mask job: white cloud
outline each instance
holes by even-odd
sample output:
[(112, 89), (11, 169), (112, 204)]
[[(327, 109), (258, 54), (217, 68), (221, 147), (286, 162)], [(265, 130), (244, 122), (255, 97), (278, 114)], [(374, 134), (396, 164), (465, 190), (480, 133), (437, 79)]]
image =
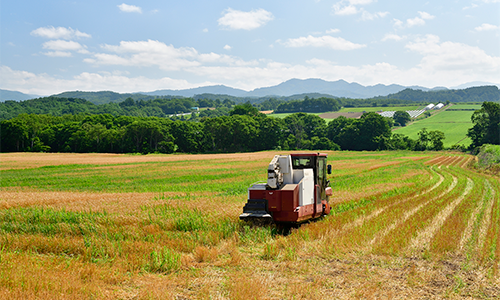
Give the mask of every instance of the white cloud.
[(481, 26), (475, 27), (475, 30), (479, 32), (481, 31), (485, 31), (496, 30), (500, 29), (500, 26), (498, 26), (486, 23), (483, 23)]
[(458, 76), (471, 79), (469, 81), (477, 80), (476, 78), (487, 76), (494, 76), (498, 77), (500, 73), (500, 57), (491, 56), (487, 54), (479, 48), (460, 43), (452, 42), (441, 42), (439, 37), (434, 35), (427, 35), (407, 44), (406, 48), (422, 55), (423, 57), (419, 65), (423, 72), (427, 74), (439, 74), (453, 78)]
[(72, 55), (72, 53), (67, 51), (50, 51), (43, 53), (43, 54), (50, 57), (71, 57)]
[(425, 25), (425, 20), (421, 18), (417, 17), (411, 19), (407, 19), (407, 27), (420, 26)]
[(45, 49), (53, 50), (70, 51), (75, 51), (83, 49), (83, 46), (79, 43), (74, 41), (56, 40), (52, 40), (46, 42), (41, 45)]
[(71, 57), (72, 55), (70, 51), (76, 51), (82, 54), (87, 54), (90, 52), (86, 48), (79, 43), (74, 41), (56, 40), (52, 40), (46, 42), (42, 44), (43, 49), (53, 50), (53, 51), (46, 52), (42, 54), (52, 57)]
[(139, 7), (134, 5), (130, 5), (123, 3), (121, 5), (117, 5), (117, 6), (121, 11), (129, 13), (135, 12), (133, 13), (142, 13), (142, 9)]
[(405, 37), (400, 36), (396, 34), (386, 34), (382, 39), (382, 41), (386, 41), (390, 40), (399, 41), (405, 38)]
[(397, 19), (393, 19), (394, 27), (401, 28), (405, 27), (404, 26), (404, 22), (400, 21), (402, 20)]
[(333, 5), (334, 13), (337, 15), (345, 16), (346, 15), (353, 15), (359, 13), (359, 11), (357, 7), (353, 5), (344, 5), (343, 2), (340, 2)]
[(436, 17), (426, 12), (422, 12), (420, 11), (418, 12), (421, 18), (427, 20), (433, 19)]
[(94, 91), (111, 90), (121, 92), (151, 91), (161, 89), (180, 89), (193, 88), (202, 85), (212, 85), (215, 83), (209, 82), (204, 82), (196, 85), (184, 80), (173, 79), (168, 77), (158, 78), (154, 79), (141, 76), (135, 77), (128, 77), (116, 72), (91, 73), (85, 72), (68, 79), (62, 79), (54, 77), (44, 73), (38, 74), (24, 71), (14, 70), (6, 66), (0, 66), (0, 88), (15, 90), (30, 94), (45, 95), (50, 95), (67, 91), (75, 90)]
[(474, 3), (472, 3), (471, 6), (463, 7), (462, 10), (466, 10), (471, 9), (478, 7), (478, 5)]
[(274, 19), (273, 14), (263, 9), (254, 10), (247, 12), (235, 10), (229, 8), (224, 11), (224, 15), (218, 20), (218, 24), (224, 28), (227, 29), (237, 30), (241, 29), (246, 30), (250, 30), (258, 28), (264, 25), (268, 22)]
[(294, 39), (289, 39), (283, 43), (286, 47), (309, 47), (307, 46), (316, 47), (325, 47), (330, 48), (336, 50), (352, 50), (361, 48), (366, 47), (366, 45), (360, 44), (356, 44), (339, 37), (326, 36), (316, 37), (310, 35), (306, 37), (301, 37)]
[(80, 30), (75, 30), (71, 28), (59, 27), (48, 26), (46, 27), (41, 27), (34, 30), (30, 33), (31, 35), (51, 39), (65, 39), (70, 40), (76, 38), (90, 38), (92, 35), (85, 33), (78, 31)]
[(373, 0), (349, 0), (349, 3), (352, 5), (365, 5), (369, 4), (373, 2)]
[(227, 45), (226, 44), (223, 48), (226, 50), (230, 50), (233, 48), (231, 46)]
[(334, 10), (335, 14), (340, 15), (349, 15), (358, 13), (360, 10), (355, 6), (360, 5), (366, 5), (370, 4), (374, 1), (372, 0), (342, 0), (332, 5)]
[(252, 64), (226, 55), (221, 55), (214, 53), (199, 53), (193, 48), (188, 47), (176, 48), (172, 45), (168, 45), (164, 43), (154, 40), (148, 40), (146, 41), (123, 41), (118, 45), (103, 45), (102, 48), (113, 53), (94, 53), (91, 58), (84, 59), (85, 62), (95, 65), (113, 65), (143, 67), (158, 67), (162, 70), (167, 71), (183, 71), (201, 66), (205, 64), (226, 64), (231, 66)]
[(422, 26), (426, 24), (426, 20), (430, 20), (435, 18), (436, 17), (426, 12), (418, 11), (419, 16), (412, 18), (406, 19), (406, 23), (400, 20), (396, 19), (392, 20), (394, 21), (394, 26), (398, 28), (408, 28), (416, 26)]
[(361, 13), (361, 20), (366, 21), (370, 21), (378, 18), (382, 18), (388, 15), (390, 12), (379, 12), (371, 13), (363, 8), (359, 8), (358, 6), (367, 5), (373, 2), (373, 0), (344, 0), (334, 3), (332, 7), (335, 15), (346, 16)]
[(328, 34), (337, 33), (341, 32), (341, 30), (339, 29), (334, 28), (336, 29), (330, 29), (325, 32)]
[(373, 20), (378, 18), (382, 18), (386, 17), (389, 13), (390, 12), (380, 12), (372, 13), (374, 14), (367, 12), (369, 11), (362, 10), (362, 20), (367, 21)]

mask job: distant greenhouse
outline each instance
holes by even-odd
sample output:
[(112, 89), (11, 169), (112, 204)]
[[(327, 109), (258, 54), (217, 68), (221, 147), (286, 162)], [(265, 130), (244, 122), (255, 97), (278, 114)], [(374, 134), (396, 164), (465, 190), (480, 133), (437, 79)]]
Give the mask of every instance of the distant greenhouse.
[[(425, 112), (425, 110), (409, 110), (407, 111), (406, 111), (410, 116), (412, 118), (416, 118)], [(393, 117), (395, 113), (395, 111), (382, 111), (377, 113), (384, 117)]]
[[(412, 119), (416, 118), (422, 114), (426, 111), (431, 110), (438, 110), (446, 106), (442, 103), (435, 105), (431, 103), (424, 108), (419, 110), (410, 110), (406, 111), (410, 116)], [(388, 117), (392, 118), (394, 115), (395, 111), (379, 111), (377, 113), (384, 117)]]
[(438, 110), (444, 107), (444, 104), (442, 103), (440, 103), (436, 105), (433, 109)]
[(427, 105), (424, 109), (425, 110), (430, 110), (434, 108), (435, 106), (435, 105), (431, 103), (432, 104)]

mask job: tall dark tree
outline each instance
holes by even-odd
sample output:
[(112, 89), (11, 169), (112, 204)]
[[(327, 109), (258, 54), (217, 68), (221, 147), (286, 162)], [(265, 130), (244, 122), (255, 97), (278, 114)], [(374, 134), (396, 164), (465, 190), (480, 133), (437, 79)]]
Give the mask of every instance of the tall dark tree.
[(400, 126), (406, 126), (407, 123), (411, 121), (411, 118), (407, 111), (396, 111), (394, 114), (393, 118), (395, 123)]
[(480, 146), (484, 144), (500, 144), (500, 104), (493, 102), (483, 102), (481, 109), (475, 111), (471, 118), (473, 124), (473, 127), (468, 130), (467, 136), (471, 138), (472, 142), (471, 147), (476, 147)]
[(430, 150), (434, 150), (437, 151), (442, 150), (444, 149), (444, 145), (443, 140), (445, 139), (445, 135), (442, 131), (436, 130), (434, 131), (430, 131), (429, 134), (429, 140), (432, 146), (431, 145)]

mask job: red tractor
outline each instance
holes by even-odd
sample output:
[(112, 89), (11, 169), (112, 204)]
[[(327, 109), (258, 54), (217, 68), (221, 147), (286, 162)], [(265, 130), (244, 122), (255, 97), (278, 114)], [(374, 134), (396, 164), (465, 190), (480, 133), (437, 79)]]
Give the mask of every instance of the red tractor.
[(319, 153), (309, 154), (302, 153), (286, 155), (276, 155), (270, 163), (268, 169), (268, 178), (266, 183), (252, 185), (248, 190), (248, 200), (239, 219), (258, 224), (268, 224), (272, 223), (290, 225), (296, 225), (329, 214), (331, 208), (328, 197), (332, 195), (332, 190), (328, 185), (327, 174), (331, 174), (331, 165), (327, 165), (327, 154)]

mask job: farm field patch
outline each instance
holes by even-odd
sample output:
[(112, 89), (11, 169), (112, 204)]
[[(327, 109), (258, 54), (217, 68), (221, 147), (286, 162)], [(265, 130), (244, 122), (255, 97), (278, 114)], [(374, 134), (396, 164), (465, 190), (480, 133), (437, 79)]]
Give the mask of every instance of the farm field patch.
[(345, 107), (338, 111), (339, 112), (368, 112), (389, 111), (400, 111), (417, 110), (422, 109), (426, 106), (421, 106), (415, 105), (413, 106), (390, 106), (384, 107), (380, 106), (374, 107)]
[(449, 108), (451, 109), (468, 110), (477, 110), (481, 109), (482, 104), (474, 104), (460, 103), (458, 104), (454, 104)]
[(495, 299), (500, 296), (500, 178), (474, 172), (467, 167), (473, 157), (462, 153), (397, 151), (363, 152), (328, 152), (333, 171), (329, 177), (334, 193), (331, 199), (332, 212), (322, 220), (304, 225), (284, 237), (272, 227), (254, 227), (237, 220), (247, 197), (247, 188), (252, 183), (266, 180), (268, 163), (277, 152), (266, 152), (211, 155), (136, 155), (19, 153), (1, 154), (0, 211), (0, 299), (239, 299), (281, 299), (426, 298), (472, 298)]
[(472, 141), (466, 137), (467, 130), (472, 127), (471, 117), (474, 111), (451, 111), (445, 110), (429, 117), (412, 123), (408, 126), (396, 129), (393, 133), (399, 133), (408, 136), (413, 139), (418, 139), (418, 132), (424, 128), (428, 131), (439, 130), (445, 133), (444, 147), (450, 147), (456, 144), (461, 144), (468, 146)]

